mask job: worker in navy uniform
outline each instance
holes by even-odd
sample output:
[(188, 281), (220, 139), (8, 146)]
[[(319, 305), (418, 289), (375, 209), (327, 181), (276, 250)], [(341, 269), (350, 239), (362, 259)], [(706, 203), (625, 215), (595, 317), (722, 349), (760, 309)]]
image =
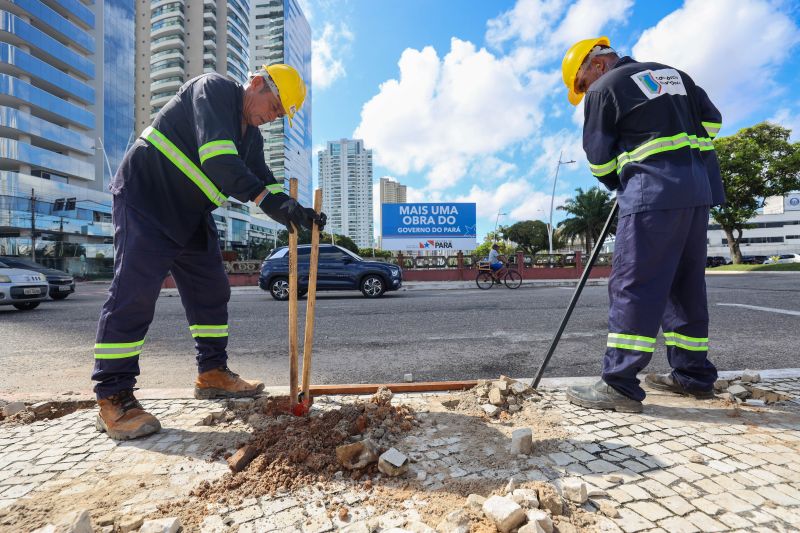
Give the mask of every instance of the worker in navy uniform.
[(243, 86), (215, 72), (190, 79), (164, 107), (127, 152), (111, 184), (115, 233), (115, 270), (109, 296), (102, 309), (96, 335), (94, 371), (92, 375), (100, 409), (96, 420), (97, 429), (118, 440), (139, 438), (160, 430), (160, 421), (144, 410), (132, 393), (139, 371), (139, 354), (146, 349), (145, 340), (163, 280), (171, 272), (179, 292), (190, 328), (183, 334), (193, 337), (197, 353), (198, 376), (195, 385), (195, 398), (248, 397), (260, 393), (265, 386), (261, 382), (242, 379), (227, 367), (229, 282), (223, 266), (217, 232), (211, 212), (231, 197), (242, 202), (252, 201), (269, 216), (293, 230), (297, 227), (325, 226), (326, 217), (290, 198), (265, 164), (260, 125), (287, 117), (290, 124), (306, 98), (306, 86), (297, 71), (287, 64), (264, 66)]
[(568, 401), (586, 407), (640, 413), (645, 394), (636, 375), (648, 365), (655, 348), (659, 326), (663, 331), (671, 374), (646, 376), (645, 383), (652, 388), (703, 398), (711, 397), (717, 370), (708, 359), (708, 316), (705, 281), (708, 209), (725, 201), (717, 158), (712, 141), (721, 128), (721, 115), (705, 93), (687, 74), (664, 64), (637, 61), (616, 55), (606, 36), (577, 42), (565, 55), (561, 68), (570, 103), (577, 105), (585, 95), (583, 144), (593, 175), (617, 194), (619, 212), (609, 289), (609, 330), (601, 380), (591, 386), (570, 387), (567, 392)]

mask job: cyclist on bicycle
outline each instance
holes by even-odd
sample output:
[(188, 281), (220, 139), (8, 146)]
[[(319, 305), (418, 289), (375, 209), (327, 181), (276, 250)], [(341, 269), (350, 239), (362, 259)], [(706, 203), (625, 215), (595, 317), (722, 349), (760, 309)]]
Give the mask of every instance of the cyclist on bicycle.
[(501, 256), (499, 252), (499, 244), (493, 244), (488, 257), (488, 262), (493, 274), (500, 270), (503, 266), (503, 262), (500, 258)]

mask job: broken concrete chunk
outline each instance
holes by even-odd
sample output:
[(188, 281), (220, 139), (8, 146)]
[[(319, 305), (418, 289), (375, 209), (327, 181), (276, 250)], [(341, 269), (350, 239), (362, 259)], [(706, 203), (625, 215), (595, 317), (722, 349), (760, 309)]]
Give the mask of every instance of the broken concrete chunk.
[(688, 455), (688, 459), (690, 462), (700, 464), (705, 463), (705, 456), (697, 452), (693, 452)]
[(8, 417), (12, 416), (24, 410), (25, 410), (25, 404), (22, 402), (10, 402), (3, 407), (3, 416)]
[(512, 393), (518, 395), (526, 394), (531, 388), (531, 387), (524, 383), (520, 382), (513, 382), (510, 387)]
[(498, 415), (500, 411), (500, 408), (496, 406), (489, 404), (485, 404), (481, 406), (483, 407), (482, 408), (487, 415), (491, 417), (494, 417)]
[(435, 529), (422, 522), (418, 521), (411, 521), (405, 524), (405, 529), (412, 533), (438, 533)]
[(620, 514), (618, 510), (614, 504), (607, 500), (603, 500), (599, 502), (598, 508), (600, 513), (610, 518), (616, 518), (620, 516)]
[(391, 448), (379, 457), (378, 464), (378, 469), (383, 473), (391, 477), (397, 477), (407, 472), (409, 464), (408, 457), (401, 453), (395, 448)]
[(143, 517), (136, 515), (129, 515), (124, 517), (120, 520), (119, 527), (120, 533), (126, 533), (137, 530), (140, 528), (144, 521)]
[(537, 509), (527, 510), (526, 513), (528, 524), (536, 524), (546, 533), (553, 533), (553, 522), (547, 512)]
[(563, 481), (562, 485), (564, 498), (579, 504), (582, 504), (586, 502), (588, 498), (588, 493), (586, 483), (576, 478), (568, 478)]
[(440, 533), (470, 533), (470, 519), (466, 512), (462, 509), (458, 509), (447, 514), (436, 527), (436, 531)]
[(413, 374), (409, 373), (405, 373), (407, 374), (404, 374), (404, 382), (410, 383), (414, 381)]
[(467, 506), (475, 510), (480, 510), (485, 502), (486, 498), (480, 495), (476, 494), (470, 494), (467, 498)]
[(537, 509), (539, 506), (538, 495), (537, 490), (520, 488), (522, 489), (515, 489), (512, 493), (512, 499), (521, 506), (526, 509)]
[(528, 523), (518, 529), (518, 533), (546, 533), (537, 523)]
[(241, 448), (232, 456), (227, 459), (228, 467), (234, 472), (241, 472), (259, 453), (257, 449), (250, 445), (246, 445)]
[(540, 505), (540, 508), (550, 511), (553, 516), (557, 516), (563, 514), (563, 503), (561, 498), (552, 486), (546, 486), (548, 487), (539, 488), (538, 492)]
[(522, 428), (512, 431), (511, 453), (515, 454), (530, 454), (532, 451), (532, 430), (529, 428)]
[(502, 533), (507, 533), (523, 524), (526, 519), (525, 513), (521, 507), (511, 499), (495, 495), (487, 499), (482, 508), (486, 516), (494, 522), (496, 528)]
[(149, 520), (145, 521), (137, 533), (177, 533), (181, 528), (181, 523), (179, 519), (175, 517), (167, 517), (169, 518), (164, 518)]
[(745, 405), (757, 407), (762, 407), (766, 406), (766, 402), (764, 400), (756, 399), (751, 399), (753, 398), (745, 400)]
[(608, 474), (604, 476), (604, 480), (609, 483), (618, 484), (622, 483), (624, 481), (623, 480), (622, 476), (615, 474)]
[(757, 383), (761, 381), (760, 374), (755, 372), (747, 371), (741, 375), (740, 381), (744, 383)]
[(513, 493), (513, 491), (517, 489), (517, 484), (514, 478), (512, 477), (511, 477), (508, 482), (505, 488), (505, 494), (509, 495)]
[(713, 387), (715, 391), (719, 392), (724, 391), (730, 386), (730, 381), (723, 379), (719, 379), (717, 380), (716, 380)]
[(501, 379), (493, 382), (491, 387), (499, 391), (504, 395), (508, 393), (509, 389), (509, 383), (505, 380)]
[(38, 402), (28, 407), (28, 410), (34, 413), (38, 417), (48, 414), (50, 414), (52, 407), (54, 407), (54, 402), (46, 401)]
[(372, 528), (368, 525), (367, 521), (360, 521), (349, 525), (340, 530), (343, 533), (372, 533)]
[(728, 387), (727, 392), (737, 398), (744, 399), (750, 396), (750, 391), (741, 385), (736, 384)]
[(509, 413), (516, 413), (521, 411), (522, 409), (522, 407), (518, 405), (509, 405), (508, 409)]
[(57, 533), (93, 533), (94, 531), (91, 521), (90, 513), (86, 510), (80, 510), (65, 514), (57, 519), (53, 530)]
[(342, 445), (336, 448), (336, 452), (337, 460), (346, 468), (351, 470), (364, 468), (370, 464), (378, 461), (377, 447), (369, 438), (355, 443)]
[(369, 402), (379, 405), (386, 405), (390, 404), (393, 397), (393, 393), (389, 388), (385, 386), (381, 386), (371, 398)]
[(503, 405), (504, 401), (503, 396), (501, 392), (498, 388), (492, 388), (489, 392), (488, 397), (489, 401), (492, 405), (499, 406)]

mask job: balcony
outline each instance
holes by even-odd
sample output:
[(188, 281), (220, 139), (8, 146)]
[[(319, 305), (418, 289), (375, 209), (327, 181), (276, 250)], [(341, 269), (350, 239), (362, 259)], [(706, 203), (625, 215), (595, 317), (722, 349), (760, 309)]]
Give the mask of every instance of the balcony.
[(182, 86), (183, 82), (183, 77), (174, 77), (172, 78), (168, 78), (160, 79), (153, 81), (150, 85), (150, 89), (151, 93), (155, 92), (159, 92), (171, 90), (175, 92)]
[(184, 22), (182, 17), (173, 17), (171, 18), (165, 19), (151, 25), (151, 31), (150, 33), (151, 41), (163, 37), (174, 34), (178, 34), (182, 35), (184, 31)]
[(163, 107), (174, 95), (174, 93), (161, 93), (154, 98), (150, 98), (150, 105), (153, 107)]
[(150, 48), (151, 55), (167, 49), (176, 48), (184, 49), (184, 39), (181, 33), (160, 38), (156, 41), (151, 39)]

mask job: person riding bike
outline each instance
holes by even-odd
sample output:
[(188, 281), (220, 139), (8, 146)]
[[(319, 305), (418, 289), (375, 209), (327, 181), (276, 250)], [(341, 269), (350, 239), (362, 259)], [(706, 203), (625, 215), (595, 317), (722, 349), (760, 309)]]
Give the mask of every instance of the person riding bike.
[(499, 245), (495, 243), (492, 246), (487, 259), (494, 278), (499, 284), (500, 280), (494, 275), (502, 268), (504, 263), (500, 258), (502, 257), (499, 252)]

